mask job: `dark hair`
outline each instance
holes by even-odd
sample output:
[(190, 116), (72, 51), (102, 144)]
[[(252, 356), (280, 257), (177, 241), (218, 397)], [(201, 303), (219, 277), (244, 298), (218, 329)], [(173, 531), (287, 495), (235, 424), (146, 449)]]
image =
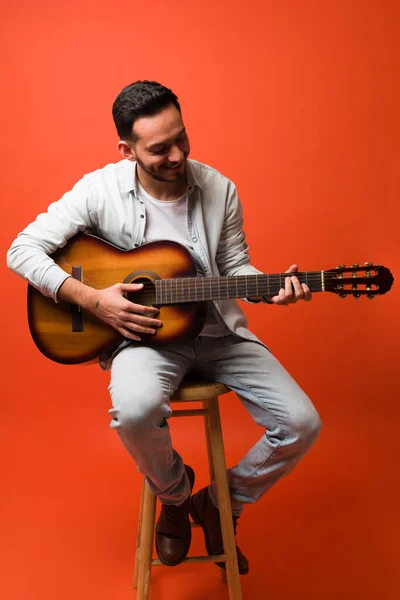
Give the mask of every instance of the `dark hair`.
[(118, 134), (121, 139), (134, 139), (132, 132), (133, 123), (141, 116), (148, 116), (156, 114), (168, 105), (172, 104), (181, 112), (180, 106), (177, 97), (171, 90), (156, 82), (144, 80), (145, 81), (137, 81), (123, 88), (115, 100), (113, 104), (112, 112), (114, 121)]

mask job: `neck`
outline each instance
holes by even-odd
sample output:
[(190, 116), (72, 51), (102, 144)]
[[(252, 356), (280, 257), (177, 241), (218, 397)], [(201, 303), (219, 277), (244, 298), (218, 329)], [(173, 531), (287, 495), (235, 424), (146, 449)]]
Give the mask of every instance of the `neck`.
[(151, 177), (137, 162), (136, 167), (136, 171), (138, 180), (146, 192), (153, 197), (160, 200), (174, 200), (180, 198), (187, 191), (187, 174), (178, 181), (170, 182), (159, 181)]

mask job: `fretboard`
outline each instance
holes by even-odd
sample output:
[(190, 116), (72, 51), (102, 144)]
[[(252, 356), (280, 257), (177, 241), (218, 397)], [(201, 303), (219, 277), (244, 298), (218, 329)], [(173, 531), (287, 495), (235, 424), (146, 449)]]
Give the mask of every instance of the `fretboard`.
[[(280, 288), (285, 287), (285, 280), (288, 276), (287, 272), (274, 274), (245, 275), (224, 277), (207, 277), (164, 279), (154, 281), (156, 292), (156, 303), (161, 305), (179, 303), (238, 298), (248, 298), (262, 296), (271, 297), (279, 293)], [(316, 271), (314, 272), (303, 272), (295, 274), (301, 283), (306, 283), (312, 292), (318, 292), (325, 291), (325, 271)]]

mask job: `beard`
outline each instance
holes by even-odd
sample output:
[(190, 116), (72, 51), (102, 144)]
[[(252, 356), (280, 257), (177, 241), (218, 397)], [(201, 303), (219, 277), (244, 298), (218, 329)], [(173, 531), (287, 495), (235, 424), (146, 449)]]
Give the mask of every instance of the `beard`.
[(136, 155), (136, 161), (139, 165), (149, 176), (155, 180), (160, 182), (171, 183), (175, 183), (182, 180), (186, 177), (186, 164), (187, 156), (184, 157), (183, 161), (184, 169), (182, 173), (176, 173), (173, 179), (163, 177), (162, 175), (149, 169), (140, 158)]

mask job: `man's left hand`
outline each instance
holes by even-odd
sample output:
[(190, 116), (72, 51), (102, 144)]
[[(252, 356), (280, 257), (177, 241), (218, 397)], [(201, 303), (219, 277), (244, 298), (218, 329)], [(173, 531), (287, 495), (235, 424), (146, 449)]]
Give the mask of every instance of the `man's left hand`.
[(298, 271), (298, 266), (294, 264), (285, 272), (291, 274), (291, 276), (285, 278), (285, 287), (280, 289), (278, 294), (268, 299), (270, 303), (281, 305), (286, 305), (293, 304), (300, 300), (310, 301), (312, 297), (311, 291), (306, 284), (302, 284), (294, 274)]

